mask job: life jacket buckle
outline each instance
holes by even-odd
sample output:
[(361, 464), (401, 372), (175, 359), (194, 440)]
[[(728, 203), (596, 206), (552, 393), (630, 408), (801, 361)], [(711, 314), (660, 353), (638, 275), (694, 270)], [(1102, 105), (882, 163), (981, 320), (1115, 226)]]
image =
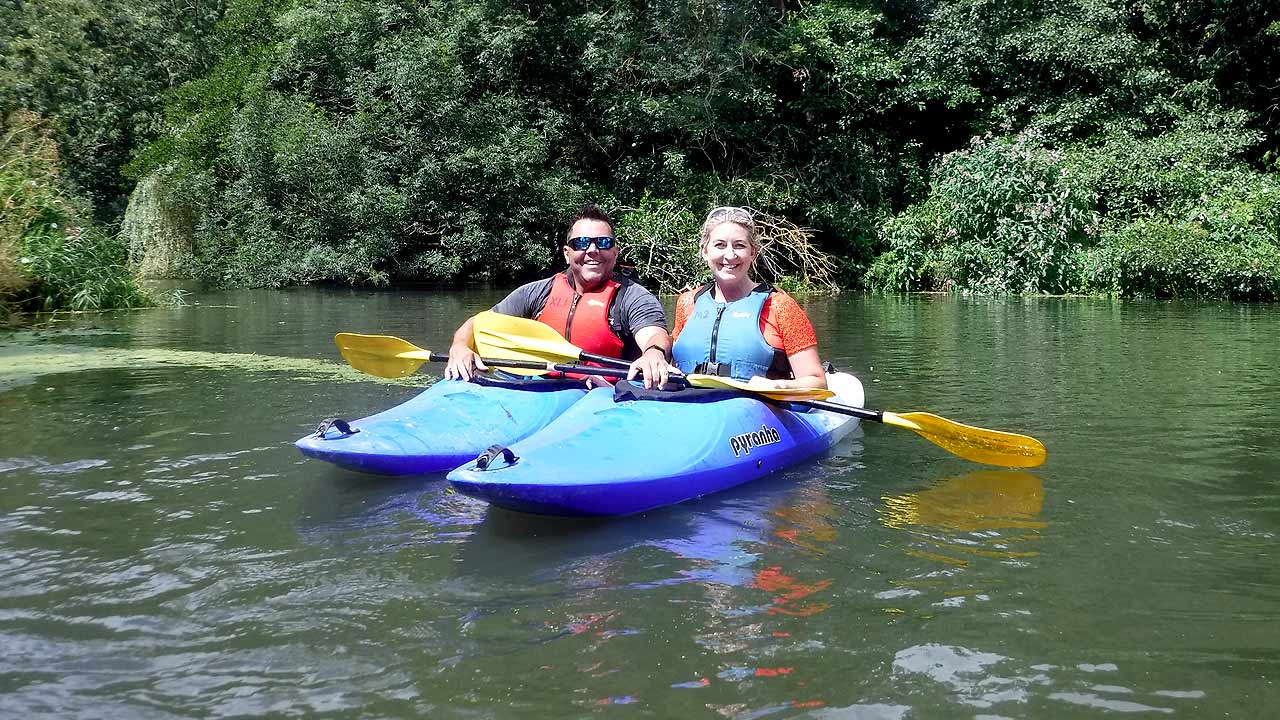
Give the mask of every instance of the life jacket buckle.
[(694, 373), (701, 374), (712, 375), (722, 377), (732, 377), (732, 363), (708, 362), (699, 363), (695, 368)]

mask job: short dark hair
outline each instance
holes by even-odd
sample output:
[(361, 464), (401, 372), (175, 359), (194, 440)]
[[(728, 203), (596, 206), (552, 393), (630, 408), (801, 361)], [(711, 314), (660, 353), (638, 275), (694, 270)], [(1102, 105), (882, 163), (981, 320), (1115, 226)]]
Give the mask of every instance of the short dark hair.
[(609, 225), (611, 234), (616, 234), (616, 229), (612, 220), (608, 214), (604, 209), (593, 203), (589, 203), (580, 207), (569, 219), (566, 231), (565, 240), (569, 238), (574, 224), (580, 220), (591, 220), (603, 222)]

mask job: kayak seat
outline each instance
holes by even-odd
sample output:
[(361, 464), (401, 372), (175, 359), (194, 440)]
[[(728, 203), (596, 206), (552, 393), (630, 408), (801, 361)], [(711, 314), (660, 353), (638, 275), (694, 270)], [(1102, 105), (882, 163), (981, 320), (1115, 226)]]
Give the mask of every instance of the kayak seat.
[(531, 378), (503, 373), (499, 370), (492, 374), (474, 374), (471, 381), (482, 386), (526, 391), (545, 392), (552, 392), (569, 389), (583, 389), (584, 385), (581, 380), (569, 378), (543, 378), (537, 377)]
[(614, 402), (620, 402), (632, 400), (639, 401), (698, 403), (718, 402), (733, 398), (752, 397), (762, 402), (796, 413), (811, 413), (814, 409), (805, 405), (776, 400), (731, 388), (704, 388), (686, 387), (675, 390), (647, 389), (642, 385), (629, 382), (618, 382), (614, 387)]
[(614, 385), (614, 402), (620, 402), (632, 400), (647, 401), (697, 403), (716, 402), (745, 395), (741, 391), (724, 388), (698, 388), (686, 387), (675, 390), (647, 389), (642, 385), (627, 381), (620, 381)]

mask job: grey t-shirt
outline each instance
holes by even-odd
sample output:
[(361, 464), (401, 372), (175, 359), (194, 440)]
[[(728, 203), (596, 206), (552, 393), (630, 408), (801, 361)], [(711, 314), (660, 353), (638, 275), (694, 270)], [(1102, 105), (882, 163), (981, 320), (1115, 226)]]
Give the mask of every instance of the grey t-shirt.
[[(639, 358), (641, 351), (635, 339), (635, 332), (647, 327), (667, 327), (665, 313), (658, 299), (642, 285), (616, 273), (612, 278), (620, 284), (609, 309), (609, 324), (611, 329), (624, 343), (622, 359), (630, 361)], [(495, 313), (534, 319), (542, 312), (553, 286), (554, 277), (528, 283), (517, 288), (492, 308)]]

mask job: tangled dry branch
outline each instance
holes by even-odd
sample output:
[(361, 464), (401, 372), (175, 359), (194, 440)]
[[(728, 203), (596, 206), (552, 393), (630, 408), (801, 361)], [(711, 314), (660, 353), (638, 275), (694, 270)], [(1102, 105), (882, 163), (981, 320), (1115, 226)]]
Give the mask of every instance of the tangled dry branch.
[[(625, 260), (634, 265), (643, 279), (661, 294), (674, 294), (707, 280), (708, 270), (698, 251), (699, 217), (676, 202), (647, 203), (641, 208), (623, 208), (624, 218), (618, 231), (626, 249)], [(835, 294), (840, 290), (836, 280), (837, 267), (834, 261), (813, 243), (813, 231), (767, 212), (750, 209), (762, 244), (762, 250), (756, 265), (757, 277), (788, 291)]]

